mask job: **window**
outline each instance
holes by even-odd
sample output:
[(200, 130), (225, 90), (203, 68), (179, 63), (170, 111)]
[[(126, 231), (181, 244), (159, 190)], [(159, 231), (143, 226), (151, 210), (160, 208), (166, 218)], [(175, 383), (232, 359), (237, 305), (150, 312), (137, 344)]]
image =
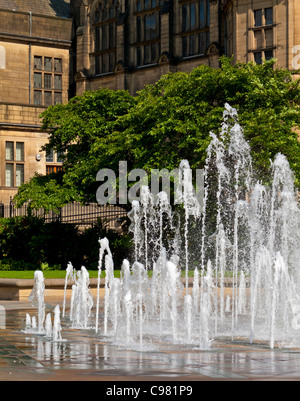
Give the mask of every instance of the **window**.
[(253, 11), (254, 19), (253, 38), (253, 49), (252, 49), (254, 60), (257, 64), (262, 64), (263, 60), (269, 60), (273, 58), (274, 51), (273, 30), (273, 26), (274, 21), (273, 14), (273, 8), (266, 8)]
[(208, 26), (209, 26), (209, 1), (207, 0), (200, 0), (199, 3), (199, 12), (200, 28), (204, 28)]
[(254, 57), (256, 65), (257, 64), (262, 64), (262, 52), (256, 52), (255, 54), (254, 52)]
[(62, 81), (63, 77), (62, 76), (63, 66), (62, 59), (58, 58), (45, 57), (39, 56), (34, 56), (34, 72), (33, 76), (34, 80), (34, 104), (39, 105), (50, 106), (54, 104), (62, 103), (62, 91), (63, 85)]
[(42, 70), (42, 57), (36, 56), (34, 58), (34, 69), (37, 70)]
[(260, 30), (254, 32), (255, 48), (257, 49), (261, 49), (263, 44), (262, 31)]
[(60, 59), (55, 58), (54, 61), (54, 72), (62, 73), (62, 60)]
[(100, 29), (101, 28), (97, 27), (95, 29), (95, 52), (99, 52), (101, 48), (100, 43)]
[(200, 55), (204, 55), (206, 51), (207, 47), (208, 49), (210, 39), (209, 35), (209, 31), (205, 32), (201, 32), (199, 35), (199, 53)]
[(34, 88), (42, 88), (42, 74), (40, 73), (34, 73)]
[(46, 163), (50, 163), (50, 165), (47, 164), (46, 167), (46, 173), (47, 175), (53, 173), (55, 173), (63, 169), (62, 165), (61, 165), (63, 162), (63, 156), (64, 156), (62, 152), (59, 152), (56, 154), (53, 149), (46, 151)]
[(185, 3), (182, 7), (182, 30), (183, 32), (187, 32), (189, 30), (189, 26), (188, 11), (188, 5), (186, 4)]
[(52, 150), (50, 150), (46, 152), (46, 162), (53, 162), (54, 160), (54, 151)]
[(54, 89), (57, 90), (62, 90), (62, 76), (60, 75), (54, 75)]
[(136, 50), (137, 62), (137, 66), (140, 66), (142, 64), (141, 61), (141, 47), (137, 47)]
[(186, 57), (196, 55), (204, 55), (209, 44), (209, 27), (210, 23), (209, 4), (209, 0), (200, 0), (198, 1), (188, 1), (181, 6), (182, 18), (181, 34), (182, 38), (182, 57)]
[(97, 55), (95, 57), (95, 73), (96, 75), (100, 74), (100, 57), (101, 56)]
[(189, 37), (189, 54), (192, 55), (196, 54), (196, 36), (195, 34), (190, 36)]
[(146, 65), (151, 63), (151, 46), (149, 45), (145, 45), (144, 48), (144, 64)]
[(105, 73), (109, 72), (108, 55), (107, 53), (106, 53), (101, 56), (102, 68), (102, 72)]
[(54, 105), (59, 104), (63, 103), (62, 102), (62, 93), (60, 92), (55, 92), (54, 95)]
[(115, 53), (109, 53), (109, 71), (113, 71), (114, 67), (115, 69), (116, 61), (116, 57)]
[(155, 39), (157, 35), (156, 20), (156, 16), (153, 12), (153, 14), (149, 14), (145, 16), (145, 25), (144, 23), (145, 29), (145, 41)]
[(273, 46), (273, 29), (265, 29), (265, 47), (268, 48)]
[(52, 97), (52, 92), (45, 91), (44, 94), (44, 105), (47, 106), (51, 106), (53, 104)]
[(6, 183), (5, 182), (6, 187), (13, 187), (14, 185), (14, 164), (10, 163), (6, 163), (6, 168), (5, 173), (6, 173), (5, 177)]
[(267, 60), (271, 60), (273, 57), (273, 51), (271, 50), (267, 51), (264, 52), (265, 58)]
[[(159, 48), (159, 43), (153, 43), (151, 44), (146, 44), (138, 48), (137, 49), (137, 64), (140, 65), (150, 65), (156, 63), (158, 58)], [(144, 58), (142, 59), (141, 53), (143, 52)]]
[(197, 27), (196, 20), (196, 5), (195, 3), (191, 3), (190, 8), (190, 21), (191, 29), (195, 29)]
[(265, 11), (265, 25), (272, 25), (273, 23), (273, 8), (266, 8)]
[(59, 171), (63, 170), (63, 167), (61, 166), (46, 166), (46, 175), (52, 174), (53, 173), (57, 173)]
[(63, 163), (64, 158), (64, 154), (62, 152), (58, 152), (57, 155), (57, 162), (59, 163)]
[(261, 27), (262, 25), (262, 11), (260, 8), (259, 10), (255, 10), (254, 13), (255, 27)]
[(182, 56), (184, 57), (188, 55), (187, 48), (188, 50), (187, 43), (187, 38), (188, 40), (187, 36), (183, 36), (185, 37), (182, 37)]
[(14, 159), (14, 142), (6, 142), (6, 160), (11, 161), (15, 160)]
[(136, 19), (136, 29), (137, 37), (137, 41), (141, 41), (141, 16), (138, 16)]
[(24, 143), (20, 142), (17, 142), (16, 145), (16, 161), (20, 162), (23, 161), (24, 161)]
[(93, 23), (94, 29), (94, 49), (95, 71), (95, 75), (100, 75), (98, 74), (113, 72), (116, 66), (116, 55), (117, 23), (118, 9), (119, 5), (117, 0), (113, 0), (109, 5), (107, 1), (100, 2), (94, 12), (94, 19)]
[(108, 43), (107, 37), (108, 39), (107, 30), (108, 26), (107, 25), (103, 25), (102, 28), (102, 50), (107, 50), (109, 48)]
[(258, 52), (254, 53), (254, 59), (257, 65), (258, 64), (262, 64), (264, 58), (266, 60), (271, 60), (273, 57), (273, 51), (271, 50), (268, 51), (266, 51)]
[(5, 150), (5, 158), (8, 163), (5, 163), (5, 183), (6, 187), (18, 187), (24, 183), (24, 142), (19, 142), (7, 141), (5, 145), (6, 145)]
[(115, 26), (112, 22), (110, 25), (109, 23), (109, 48), (115, 48), (116, 46), (115, 30)]
[(34, 104), (37, 105), (42, 105), (43, 101), (42, 103), (42, 91), (36, 91), (35, 89), (34, 94)]
[(44, 74), (44, 88), (51, 89), (52, 89), (52, 75), (50, 74)]
[(52, 58), (46, 57), (44, 59), (44, 70), (47, 71), (52, 71)]
[(24, 182), (24, 164), (17, 164), (16, 167), (16, 187), (17, 187), (21, 186)]
[(159, 13), (160, 11), (159, 2), (155, 0), (138, 0), (136, 3), (136, 62), (138, 66), (148, 65), (156, 63), (158, 59), (160, 50), (160, 40), (159, 36), (160, 32), (159, 23)]

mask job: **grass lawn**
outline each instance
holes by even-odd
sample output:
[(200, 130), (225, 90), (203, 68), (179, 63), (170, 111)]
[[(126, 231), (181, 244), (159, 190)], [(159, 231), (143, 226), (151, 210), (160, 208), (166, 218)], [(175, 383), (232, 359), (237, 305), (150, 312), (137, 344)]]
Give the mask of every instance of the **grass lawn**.
[[(0, 279), (33, 279), (34, 277), (34, 271), (0, 271)], [(45, 279), (65, 279), (66, 271), (62, 270), (47, 270), (43, 272)], [(98, 271), (92, 270), (94, 271), (89, 271), (90, 278), (98, 278)], [(115, 277), (118, 278), (120, 277), (120, 270), (115, 270)], [(105, 277), (105, 271), (102, 271), (101, 275), (101, 279)], [(193, 275), (193, 271), (189, 271), (189, 276), (192, 277)], [(185, 271), (182, 271), (182, 277), (185, 277)], [(153, 275), (152, 274), (152, 271), (148, 272), (149, 276)]]
[[(0, 279), (34, 279), (34, 271), (0, 271)], [(64, 270), (47, 270), (43, 272), (45, 279), (65, 279), (66, 271)], [(89, 271), (90, 278), (98, 278), (98, 271), (92, 270)], [(194, 270), (189, 270), (188, 274), (189, 278), (194, 276)], [(115, 277), (118, 278), (120, 277), (120, 270), (115, 270)], [(232, 277), (232, 272), (225, 272), (225, 277)], [(105, 278), (105, 271), (102, 271), (101, 278)], [(181, 275), (183, 277), (185, 277), (185, 270), (182, 270)], [(149, 276), (153, 275), (150, 269), (148, 272)]]
[[(34, 271), (0, 271), (0, 279), (33, 279), (34, 277)], [(64, 279), (66, 274), (66, 272), (62, 270), (61, 271), (57, 270), (50, 271), (49, 269), (49, 271), (45, 271), (43, 272), (45, 279)], [(97, 278), (98, 276), (98, 271), (89, 271), (90, 277), (91, 278)], [(103, 271), (101, 277), (102, 277), (106, 276), (104, 272)]]

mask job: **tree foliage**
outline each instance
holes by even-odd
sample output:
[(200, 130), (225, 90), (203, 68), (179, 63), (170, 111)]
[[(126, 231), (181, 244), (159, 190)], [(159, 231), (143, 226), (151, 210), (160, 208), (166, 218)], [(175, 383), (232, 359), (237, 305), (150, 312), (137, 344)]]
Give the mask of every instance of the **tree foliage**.
[[(61, 205), (74, 199), (83, 201), (95, 199), (97, 185), (96, 174), (101, 168), (111, 168), (117, 172), (119, 160), (126, 160), (129, 168), (142, 168), (148, 171), (154, 168), (177, 168), (182, 159), (188, 159), (192, 168), (202, 168), (205, 163), (207, 146), (210, 142), (210, 132), (219, 133), (225, 102), (238, 109), (240, 123), (244, 130), (245, 136), (251, 146), (254, 163), (259, 172), (259, 178), (264, 180), (268, 173), (271, 161), (279, 151), (287, 156), (296, 178), (296, 184), (300, 185), (300, 145), (296, 131), (300, 124), (300, 92), (299, 83), (288, 70), (276, 68), (275, 61), (268, 61), (262, 65), (238, 63), (234, 65), (230, 59), (222, 58), (218, 69), (203, 65), (195, 69), (190, 73), (171, 73), (161, 78), (156, 84), (147, 86), (134, 98), (125, 91), (114, 91), (103, 89), (75, 97), (68, 104), (51, 107), (43, 113), (43, 130), (49, 132), (49, 145), (44, 147), (65, 153), (64, 172), (63, 177), (46, 178), (47, 185), (43, 185), (38, 195), (39, 199), (43, 199), (43, 192), (51, 191)], [(30, 182), (21, 187), (16, 199), (19, 204), (34, 199), (34, 194), (41, 178), (34, 177)]]
[(75, 225), (56, 222), (46, 223), (43, 218), (31, 216), (24, 216), (4, 219), (0, 218), (0, 270), (36, 270), (44, 265), (58, 270), (66, 268), (67, 264), (71, 261), (76, 269), (80, 269), (82, 265), (86, 266), (90, 269), (98, 270), (99, 248), (99, 238), (108, 237), (116, 268), (120, 268), (122, 264), (123, 259), (130, 257), (131, 244), (129, 235), (124, 235), (120, 236), (118, 233), (107, 228), (106, 224), (100, 220), (92, 227), (84, 230), (80, 230)]

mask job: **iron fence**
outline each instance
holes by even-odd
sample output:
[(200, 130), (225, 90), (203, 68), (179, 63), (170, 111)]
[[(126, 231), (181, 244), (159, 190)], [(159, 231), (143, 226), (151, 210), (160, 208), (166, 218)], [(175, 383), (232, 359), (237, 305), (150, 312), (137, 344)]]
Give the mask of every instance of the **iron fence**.
[(96, 203), (92, 203), (85, 205), (78, 203), (69, 204), (60, 209), (59, 213), (52, 211), (45, 213), (44, 209), (32, 210), (29, 212), (27, 204), (20, 208), (16, 208), (12, 201), (9, 205), (0, 204), (0, 218), (8, 218), (26, 216), (30, 215), (42, 218), (47, 222), (51, 222), (58, 221), (62, 223), (74, 224), (78, 226), (92, 226), (97, 223), (100, 218), (106, 228), (118, 231), (121, 230), (122, 219), (127, 216), (127, 211), (119, 206), (111, 205), (100, 205)]

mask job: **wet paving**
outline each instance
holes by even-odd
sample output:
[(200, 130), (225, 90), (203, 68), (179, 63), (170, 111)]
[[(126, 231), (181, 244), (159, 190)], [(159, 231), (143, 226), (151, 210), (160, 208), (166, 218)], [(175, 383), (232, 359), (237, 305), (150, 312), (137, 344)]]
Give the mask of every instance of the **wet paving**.
[[(300, 380), (300, 349), (278, 349), (270, 350), (265, 343), (250, 344), (243, 340), (233, 342), (229, 339), (220, 339), (213, 343), (210, 351), (202, 351), (194, 347), (175, 345), (169, 347), (153, 349), (147, 349), (142, 352), (133, 349), (129, 350), (108, 342), (96, 335), (94, 329), (88, 330), (71, 329), (62, 318), (63, 342), (53, 342), (43, 336), (24, 332), (26, 313), (35, 313), (28, 302), (17, 302), (7, 301), (2, 303), (5, 310), (5, 328), (0, 329), (0, 381), (154, 381), (214, 381), (218, 380), (235, 381), (257, 381)], [(51, 304), (47, 304), (48, 311), (54, 308)]]

